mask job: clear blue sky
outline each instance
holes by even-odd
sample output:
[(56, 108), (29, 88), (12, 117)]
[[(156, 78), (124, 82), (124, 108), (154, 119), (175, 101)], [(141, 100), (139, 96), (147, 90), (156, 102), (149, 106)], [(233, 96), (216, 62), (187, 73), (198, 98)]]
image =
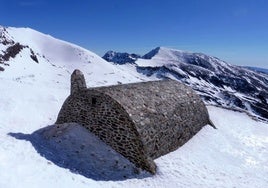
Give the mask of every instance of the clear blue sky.
[(201, 52), (218, 57), (232, 64), (257, 66), (261, 67), (268, 68), (268, 0), (2, 0), (0, 6), (0, 25), (19, 27), (29, 27), (61, 39), (78, 44), (100, 55), (109, 50), (138, 53), (142, 55), (145, 53), (158, 46), (162, 46), (196, 52)]

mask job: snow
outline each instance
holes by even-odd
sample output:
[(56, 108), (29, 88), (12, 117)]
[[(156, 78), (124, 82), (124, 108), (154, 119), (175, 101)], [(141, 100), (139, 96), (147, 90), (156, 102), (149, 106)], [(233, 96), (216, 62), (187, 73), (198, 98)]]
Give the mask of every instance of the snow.
[[(0, 117), (1, 121), (0, 126), (0, 187), (10, 188), (31, 187), (124, 187), (243, 187), (266, 187), (268, 183), (268, 128), (267, 124), (254, 121), (245, 114), (226, 110), (219, 108), (208, 106), (210, 116), (217, 128), (216, 130), (208, 126), (204, 127), (196, 136), (183, 146), (177, 150), (155, 160), (158, 167), (156, 175), (140, 179), (132, 178), (119, 181), (111, 181), (95, 180), (73, 172), (69, 169), (56, 164), (39, 154), (32, 143), (24, 139), (17, 139), (13, 136), (19, 133), (24, 135), (31, 134), (48, 125), (53, 124), (61, 105), (69, 92), (69, 86), (59, 87), (53, 84), (47, 85), (38, 85), (2, 79), (0, 87), (1, 92), (0, 99)], [(78, 159), (83, 163), (88, 160), (82, 156)], [(71, 138), (81, 138), (81, 130), (78, 135)], [(78, 144), (79, 139), (73, 141)]]
[(122, 180), (129, 178), (143, 178), (151, 176), (150, 173), (137, 168), (134, 164), (130, 162), (125, 158), (103, 142), (99, 138), (82, 126), (74, 123), (64, 124), (59, 126), (53, 125), (40, 129), (31, 134), (11, 133), (9, 135), (17, 139), (30, 141), (39, 154), (60, 167), (70, 169), (70, 171), (84, 176), (91, 179), (98, 180), (104, 180), (108, 181), (111, 180), (115, 181)]
[[(196, 136), (183, 146), (177, 150), (169, 154), (155, 160), (158, 167), (158, 171), (156, 175), (142, 179), (128, 179), (121, 181), (97, 181), (72, 172), (53, 163), (40, 155), (35, 149), (34, 145), (27, 141), (15, 138), (16, 133), (29, 134), (37, 130), (48, 123), (53, 122), (52, 113), (56, 114), (58, 110), (52, 107), (54, 103), (53, 97), (46, 98), (48, 105), (45, 110), (41, 109), (36, 108), (37, 101), (31, 100), (31, 96), (24, 96), (24, 102), (29, 104), (27, 110), (23, 107), (17, 116), (13, 116), (9, 113), (12, 105), (15, 106), (16, 101), (10, 101), (8, 106), (1, 110), (2, 123), (0, 130), (0, 166), (1, 170), (0, 179), (0, 187), (66, 187), (145, 187), (211, 187), (265, 187), (268, 182), (268, 128), (267, 124), (257, 122), (251, 119), (245, 114), (226, 110), (210, 106), (208, 108), (211, 119), (217, 127), (216, 130), (208, 126), (204, 127)], [(86, 133), (78, 127), (78, 131), (70, 129), (65, 136), (71, 133), (76, 134), (68, 138), (74, 142), (73, 146), (85, 143), (93, 143), (88, 140), (80, 140), (83, 138), (90, 138), (82, 135)], [(80, 155), (81, 164), (87, 162), (88, 158)], [(46, 111), (48, 114), (37, 115), (42, 111)], [(45, 106), (41, 103), (40, 108)], [(122, 173), (121, 170), (115, 173)], [(60, 151), (64, 151), (61, 146)], [(9, 135), (13, 132), (13, 136)]]
[[(0, 72), (0, 151), (0, 188), (70, 187), (130, 187), (225, 187), (267, 187), (268, 183), (268, 128), (267, 124), (253, 120), (244, 113), (236, 112), (208, 105), (209, 116), (218, 129), (214, 129), (210, 126), (206, 126), (187, 143), (175, 151), (155, 160), (158, 167), (156, 176), (147, 176), (143, 171), (137, 176), (137, 170), (127, 161), (119, 156), (111, 150), (106, 154), (107, 148), (92, 135), (79, 126), (70, 126), (63, 135), (56, 133), (57, 137), (49, 136), (49, 140), (44, 140), (44, 132), (52, 130), (48, 125), (53, 125), (60, 108), (70, 91), (70, 74), (74, 68), (80, 68), (84, 73), (89, 86), (111, 85), (112, 84), (143, 81), (150, 79), (135, 72), (135, 67), (122, 66), (116, 66), (105, 61), (93, 53), (71, 44), (60, 41), (50, 36), (44, 35), (30, 29), (17, 30), (9, 27), (8, 31), (24, 45), (29, 45), (35, 52), (40, 54), (38, 64), (29, 58), (30, 50), (25, 48), (16, 58), (9, 60), (10, 65), (4, 72)], [(68, 161), (67, 154), (77, 146), (83, 145), (83, 143), (97, 143), (86, 147), (85, 151), (72, 156), (76, 161), (70, 165), (62, 165), (62, 158)], [(88, 158), (88, 151), (94, 151), (94, 146), (101, 150), (100, 155), (105, 156), (106, 163), (99, 162), (90, 167), (90, 160), (95, 158)], [(111, 165), (117, 158), (121, 165), (129, 165), (125, 170), (112, 171)], [(51, 40), (51, 47), (66, 49), (66, 51), (54, 51), (42, 47), (45, 40)], [(104, 166), (107, 170), (106, 179), (97, 175)], [(90, 172), (82, 167), (88, 167), (98, 169)], [(69, 137), (68, 142), (64, 142), (65, 135)], [(62, 152), (67, 155), (62, 157), (57, 152)], [(127, 174), (127, 178), (121, 179), (123, 174)], [(32, 41), (39, 41), (38, 45)], [(66, 61), (66, 57), (70, 58), (70, 61)], [(61, 140), (63, 144), (56, 144)], [(20, 36), (23, 30), (24, 36)], [(118, 170), (123, 166), (119, 165)]]
[[(152, 79), (145, 76), (142, 76), (138, 73), (130, 70), (129, 73), (127, 70), (111, 64), (92, 52), (75, 45), (52, 37), (31, 29), (29, 28), (16, 28), (8, 27), (6, 31), (5, 35), (11, 39), (22, 44), (22, 45), (29, 46), (29, 48), (24, 48), (15, 58), (11, 58), (9, 61), (10, 66), (5, 67), (5, 71), (0, 74), (0, 79), (2, 78), (17, 79), (21, 81), (25, 81), (24, 78), (30, 75), (35, 78), (30, 83), (42, 81), (43, 82), (55, 82), (57, 85), (62, 84), (66, 85), (69, 80), (70, 75), (74, 69), (79, 69), (85, 73), (85, 77), (88, 82), (88, 86), (99, 86), (116, 84), (121, 83), (125, 83), (146, 81)], [(37, 54), (37, 56), (39, 63), (34, 62), (30, 57), (30, 48)]]

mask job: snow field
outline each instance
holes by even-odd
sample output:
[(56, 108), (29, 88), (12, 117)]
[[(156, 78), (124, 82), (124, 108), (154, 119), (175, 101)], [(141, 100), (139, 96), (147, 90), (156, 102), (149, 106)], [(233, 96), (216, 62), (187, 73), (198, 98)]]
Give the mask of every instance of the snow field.
[(208, 106), (210, 116), (217, 128), (216, 130), (208, 126), (204, 127), (200, 132), (187, 143), (176, 151), (155, 160), (159, 170), (155, 176), (142, 179), (127, 179), (123, 181), (96, 181), (74, 173), (68, 169), (60, 167), (40, 155), (29, 141), (21, 140), (15, 138), (8, 135), (8, 133), (18, 133), (29, 134), (41, 128), (54, 123), (57, 114), (62, 103), (69, 93), (68, 86), (56, 87), (53, 84), (44, 86), (37, 84), (31, 84), (23, 83), (12, 80), (6, 80), (2, 79), (0, 87), (1, 92), (0, 99), (0, 103), (5, 105), (0, 105), (0, 170), (0, 187), (12, 188), (29, 187), (131, 187), (245, 187), (266, 187), (268, 184), (268, 128), (267, 124), (254, 121), (245, 114), (214, 107)]
[[(61, 167), (38, 153), (33, 144), (25, 139), (18, 139), (11, 134), (28, 135), (54, 123), (60, 108), (70, 91), (70, 75), (74, 68), (78, 68), (84, 72), (89, 87), (142, 81), (150, 79), (135, 72), (135, 67), (115, 66), (103, 60), (93, 53), (76, 46), (39, 33), (30, 29), (21, 29), (9, 28), (8, 32), (24, 45), (29, 45), (39, 56), (39, 65), (30, 59), (30, 49), (24, 49), (16, 58), (9, 61), (10, 65), (4, 72), (0, 72), (0, 188), (71, 187), (104, 187), (169, 187), (190, 187), (194, 188), (207, 187), (255, 187), (263, 188), (268, 186), (268, 124), (254, 121), (244, 113), (235, 112), (211, 106), (207, 106), (210, 116), (217, 129), (214, 129), (210, 126), (206, 126), (188, 142), (177, 150), (155, 160), (158, 167), (156, 175), (140, 179), (131, 178), (119, 181), (98, 181), (72, 172), (67, 168)], [(86, 159), (82, 156), (80, 160), (85, 163)], [(51, 48), (47, 48), (48, 40)]]

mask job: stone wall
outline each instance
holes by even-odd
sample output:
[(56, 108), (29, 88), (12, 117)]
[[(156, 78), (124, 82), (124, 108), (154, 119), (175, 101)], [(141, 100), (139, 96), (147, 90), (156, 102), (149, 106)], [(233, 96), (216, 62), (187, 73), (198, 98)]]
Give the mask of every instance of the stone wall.
[(155, 174), (156, 167), (153, 161), (146, 155), (142, 142), (136, 129), (132, 121), (129, 116), (119, 103), (118, 103), (109, 96), (99, 92), (90, 90), (84, 90), (69, 96), (62, 107), (57, 119), (56, 124), (60, 124), (74, 122), (78, 123), (83, 126), (117, 151), (139, 167)]
[(136, 128), (145, 147), (147, 155), (154, 159), (176, 149), (185, 143), (205, 125), (209, 123), (209, 118), (207, 110), (204, 104), (198, 95), (189, 87), (176, 81), (170, 80), (166, 80), (164, 81), (158, 81), (121, 85), (108, 87), (104, 87), (92, 89), (92, 91), (98, 91), (106, 94), (110, 96), (115, 100), (119, 102), (129, 115), (134, 123)]
[(176, 81), (169, 80), (139, 83), (86, 89), (86, 85), (81, 72), (73, 72), (72, 79), (72, 90), (71, 94), (64, 103), (58, 117), (56, 124), (75, 122), (84, 126), (117, 151), (138, 166), (152, 173), (156, 173), (156, 167), (152, 159), (156, 158), (176, 149), (185, 143), (201, 129), (205, 125), (210, 123), (208, 113), (206, 107), (197, 94), (190, 88)]

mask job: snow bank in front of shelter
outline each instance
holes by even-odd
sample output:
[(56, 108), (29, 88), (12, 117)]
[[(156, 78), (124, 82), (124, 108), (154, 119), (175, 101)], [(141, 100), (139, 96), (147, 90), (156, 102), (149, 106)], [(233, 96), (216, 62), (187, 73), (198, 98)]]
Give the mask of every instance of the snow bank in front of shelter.
[(71, 172), (79, 174), (91, 179), (98, 180), (104, 180), (108, 181), (111, 180), (115, 181), (133, 178), (143, 178), (151, 176), (149, 172), (143, 171), (130, 162), (125, 158), (99, 139), (99, 138), (82, 126), (75, 123), (65, 123), (67, 124), (52, 125), (38, 130), (31, 134), (11, 133), (9, 135), (18, 139), (30, 141), (39, 154), (56, 165), (70, 170)]
[[(139, 179), (126, 179), (119, 181), (98, 181), (80, 175), (53, 163), (40, 155), (30, 142), (19, 140), (4, 134), (4, 128), (0, 129), (1, 133), (0, 162), (1, 173), (0, 180), (0, 187), (36, 187), (63, 186), (74, 187), (171, 187), (261, 187), (265, 187), (268, 183), (268, 128), (267, 124), (255, 121), (248, 117), (246, 114), (209, 106), (208, 108), (210, 116), (217, 128), (216, 130), (209, 126), (204, 127), (201, 131), (188, 142), (177, 150), (155, 160), (158, 170), (156, 176), (142, 177)], [(69, 136), (69, 141), (75, 139), (77, 146), (83, 144), (83, 138), (89, 138), (82, 135), (84, 131), (77, 127), (71, 127), (67, 132)], [(88, 161), (83, 157), (87, 156), (82, 153), (80, 157), (81, 161)], [(64, 137), (60, 137), (51, 140), (55, 143)], [(75, 136), (76, 130), (81, 139)], [(120, 175), (121, 171), (113, 171)]]

